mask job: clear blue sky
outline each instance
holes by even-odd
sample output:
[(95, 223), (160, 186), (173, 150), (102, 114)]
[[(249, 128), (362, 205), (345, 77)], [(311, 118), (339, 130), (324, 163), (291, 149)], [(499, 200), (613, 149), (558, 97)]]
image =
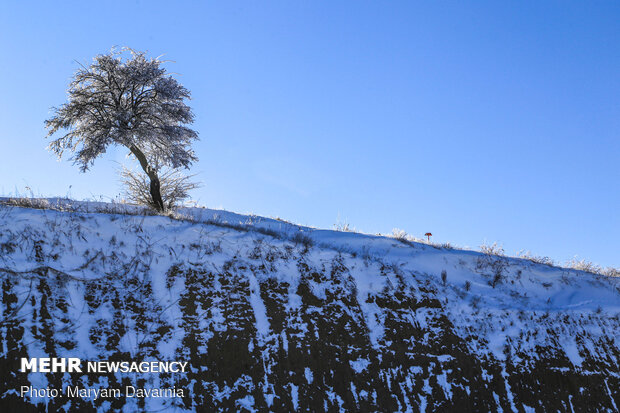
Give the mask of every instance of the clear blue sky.
[(35, 195), (113, 198), (122, 191), (115, 171), (126, 152), (112, 149), (85, 175), (67, 159), (59, 163), (46, 149), (44, 123), (52, 107), (64, 103), (66, 86), (77, 65), (119, 44), (175, 60), (167, 66), (190, 91), (201, 141), (194, 147), (201, 161), (192, 168), (204, 185), (193, 197), (203, 205), (284, 218), (300, 223), (329, 228), (340, 220), (366, 232), (390, 233), (395, 226), (419, 237), (431, 230), (435, 240), (473, 247), (498, 240), (510, 254), (525, 248), (561, 261), (577, 256), (607, 266), (620, 266), (620, 3), (611, 1), (577, 2), (309, 2), (85, 1), (33, 2), (5, 0), (0, 3), (0, 192), (6, 195), (31, 188)]

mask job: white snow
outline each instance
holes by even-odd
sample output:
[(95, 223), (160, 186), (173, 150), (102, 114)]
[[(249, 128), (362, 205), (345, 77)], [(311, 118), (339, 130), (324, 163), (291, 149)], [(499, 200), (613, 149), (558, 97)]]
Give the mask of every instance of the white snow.
[(350, 361), (351, 368), (355, 371), (355, 372), (360, 373), (367, 369), (367, 368), (370, 363), (370, 361), (366, 359), (361, 358), (359, 359)]
[[(124, 205), (50, 199), (45, 201), (48, 205), (77, 212), (4, 207), (0, 216), (0, 243), (19, 240), (14, 254), (0, 254), (0, 267), (28, 273), (40, 265), (48, 265), (66, 275), (69, 318), (79, 321), (74, 325), (78, 346), (70, 352), (71, 356), (92, 359), (98, 351), (87, 337), (99, 319), (111, 319), (111, 309), (103, 305), (90, 315), (82, 298), (84, 280), (96, 280), (120, 270), (119, 264), (138, 254), (143, 259), (138, 265), (148, 265), (154, 297), (161, 309), (160, 317), (176, 328), (180, 315), (177, 297), (184, 287), (182, 281), (166, 286), (166, 272), (172, 263), (184, 263), (189, 266), (204, 266), (217, 274), (235, 252), (240, 251), (247, 256), (259, 238), (280, 249), (296, 244), (289, 238), (300, 232), (315, 244), (307, 253), (308, 262), (328, 268), (336, 257), (342, 257), (355, 287), (361, 314), (350, 313), (366, 322), (370, 342), (376, 350), (385, 346), (385, 312), (371, 299), (393, 289), (403, 279), (404, 287), (418, 291), (420, 286), (436, 289), (446, 315), (460, 336), (468, 336), (474, 331), (477, 338), (468, 342), (469, 349), (476, 355), (504, 360), (508, 354), (518, 363), (516, 353), (535, 354), (536, 348), (555, 338), (572, 364), (581, 368), (586, 353), (595, 354), (602, 337), (609, 337), (620, 347), (620, 332), (614, 319), (620, 315), (620, 279), (533, 263), (523, 259), (487, 256), (473, 251), (437, 248), (423, 243), (404, 244), (390, 237), (324, 230), (291, 224), (273, 219), (202, 208), (182, 208), (173, 219), (163, 216), (126, 215), (141, 212), (139, 207)], [(297, 293), (299, 281), (295, 265), (276, 259), (272, 276), (289, 284), (285, 311), (292, 316), (285, 321), (301, 335), (308, 334), (308, 327), (297, 314), (303, 300)], [(274, 342), (265, 304), (260, 294), (260, 275), (244, 270), (249, 286), (248, 300), (254, 314), (258, 344)], [(226, 329), (220, 298), (215, 297), (212, 309), (198, 309), (201, 323), (208, 323), (216, 331)], [(27, 301), (19, 314), (24, 317), (25, 341), (31, 343), (27, 351), (32, 358), (45, 353), (32, 337), (28, 313), (31, 309)], [(120, 344), (123, 350), (134, 354), (142, 337), (135, 325), (128, 325)], [(61, 255), (62, 259), (34, 262), (28, 233), (44, 240), (45, 256)], [(411, 322), (433, 334), (431, 321), (434, 309), (423, 307), (412, 313)], [(537, 325), (543, 320), (557, 320), (564, 328), (559, 337), (553, 338)], [(159, 351), (172, 359), (180, 343), (174, 335), (168, 340), (157, 343)], [(490, 268), (497, 259), (505, 264), (502, 281), (493, 288)], [(370, 360), (361, 358), (349, 363), (357, 374), (369, 368)], [(452, 388), (444, 372), (436, 378), (448, 398), (452, 397)], [(326, 286), (311, 281), (310, 288), (317, 297), (325, 297)], [(410, 380), (419, 380), (423, 370), (415, 365), (408, 370)], [(46, 387), (45, 375), (31, 375), (33, 386)], [(204, 259), (205, 252), (192, 244), (204, 245), (221, 245)], [(248, 397), (237, 401), (238, 406), (253, 410), (254, 400)], [(507, 379), (505, 384), (512, 409), (517, 411)], [(304, 373), (308, 385), (314, 381), (313, 372), (307, 367)], [(291, 384), (291, 395), (297, 408), (298, 387)], [(26, 284), (19, 293), (21, 301), (30, 293)], [(421, 412), (427, 408), (426, 396), (420, 395)], [(222, 291), (217, 276), (212, 287), (214, 292)], [(440, 273), (445, 268), (448, 282), (443, 286)], [(289, 344), (285, 334), (280, 339), (286, 352)], [(430, 396), (431, 388), (426, 378), (423, 389)], [(276, 231), (278, 239), (258, 231)], [(438, 361), (446, 362), (450, 356), (435, 355)], [(385, 275), (380, 274), (383, 265), (390, 268)], [(231, 389), (219, 389), (223, 398)], [(117, 214), (103, 214), (102, 210), (114, 210)], [(323, 308), (308, 309), (321, 314)], [(162, 407), (153, 402), (148, 409)], [(486, 371), (481, 380), (490, 380)], [(471, 287), (468, 291), (463, 287), (467, 281)]]
[(583, 359), (580, 355), (576, 341), (573, 337), (566, 337), (563, 343), (563, 347), (565, 351), (567, 356), (573, 365), (579, 367), (582, 365)]
[(313, 383), (313, 374), (309, 367), (305, 367), (304, 370), (304, 374), (309, 385)]

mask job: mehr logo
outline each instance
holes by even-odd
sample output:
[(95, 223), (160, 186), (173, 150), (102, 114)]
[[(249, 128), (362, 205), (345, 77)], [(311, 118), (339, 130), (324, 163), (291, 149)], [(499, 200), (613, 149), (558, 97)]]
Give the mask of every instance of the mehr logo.
[(21, 358), (21, 372), (35, 372), (48, 373), (67, 372), (71, 373), (75, 372), (82, 373), (81, 362), (79, 358), (35, 358), (31, 359)]
[[(120, 372), (123, 373), (186, 373), (188, 368), (188, 362), (176, 361), (87, 361), (84, 367), (87, 373), (96, 373), (103, 374)], [(29, 372), (52, 373), (64, 372), (73, 373), (82, 373), (83, 369), (80, 358), (21, 358), (21, 367), (20, 371), (23, 373)]]

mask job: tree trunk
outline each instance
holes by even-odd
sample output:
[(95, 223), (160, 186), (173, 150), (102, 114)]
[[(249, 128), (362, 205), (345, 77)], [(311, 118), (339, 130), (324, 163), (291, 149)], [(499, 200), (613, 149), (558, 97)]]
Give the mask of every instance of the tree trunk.
[(160, 186), (160, 181), (156, 173), (153, 172), (153, 176), (149, 175), (150, 180), (150, 192), (153, 202), (155, 206), (158, 211), (163, 212), (165, 208), (164, 207), (164, 203), (161, 195)]
[(157, 211), (162, 212), (165, 210), (165, 205), (162, 198), (161, 194), (160, 181), (156, 171), (149, 165), (145, 155), (142, 151), (135, 146), (132, 145), (129, 149), (135, 155), (138, 160), (142, 168), (149, 178), (150, 180), (150, 192), (153, 204), (153, 205)]

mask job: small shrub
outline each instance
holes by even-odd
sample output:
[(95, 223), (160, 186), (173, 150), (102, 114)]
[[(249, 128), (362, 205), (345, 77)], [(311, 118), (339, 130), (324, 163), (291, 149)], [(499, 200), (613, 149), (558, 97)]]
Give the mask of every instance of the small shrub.
[(47, 199), (33, 198), (17, 197), (19, 198), (9, 198), (3, 199), (2, 203), (6, 205), (12, 206), (29, 208), (38, 209), (51, 209), (52, 205), (50, 203)]
[(403, 229), (394, 228), (392, 231), (392, 237), (400, 241), (409, 241), (410, 236), (408, 235), (406, 231), (402, 230)]
[(477, 309), (479, 308), (479, 304), (481, 300), (481, 295), (480, 297), (479, 295), (472, 298), (471, 303), (472, 308)]
[[(189, 192), (201, 186), (197, 183), (190, 181), (194, 175), (187, 176), (182, 174), (178, 169), (165, 169), (160, 172), (159, 178), (161, 195), (164, 203), (165, 210), (169, 210), (178, 206), (189, 198)], [(154, 202), (150, 192), (150, 179), (144, 172), (135, 172), (123, 166), (123, 168), (120, 172), (122, 182), (125, 186), (125, 194), (128, 200), (139, 205), (148, 206), (154, 209), (158, 209)]]
[(480, 248), (484, 255), (480, 256), (477, 260), (477, 270), (484, 270), (489, 269), (493, 275), (493, 280), (490, 284), (494, 287), (502, 280), (504, 270), (508, 267), (508, 263), (504, 255), (504, 249), (496, 243), (490, 245), (483, 244)]
[(584, 259), (582, 260), (577, 260), (576, 258), (567, 262), (567, 267), (571, 268), (575, 270), (582, 271), (595, 274), (603, 274), (603, 271), (601, 267), (591, 262)]
[(552, 266), (554, 265), (554, 263), (552, 259), (546, 256), (540, 256), (532, 255), (531, 251), (526, 251), (522, 250), (517, 254), (519, 258), (521, 258), (526, 259), (535, 263), (540, 264)]
[(392, 231), (391, 237), (409, 246), (413, 246), (413, 243), (423, 243), (429, 245), (434, 245), (425, 239), (420, 239), (410, 235), (405, 231), (401, 229), (395, 228)]
[(492, 281), (491, 281), (490, 285), (494, 288), (501, 282), (503, 277), (501, 272), (497, 272), (499, 273), (495, 273), (495, 274)]
[(267, 228), (260, 227), (256, 227), (254, 230), (259, 233), (263, 234), (264, 235), (270, 236), (274, 238), (279, 239), (281, 238), (281, 234), (277, 231)]
[(351, 227), (349, 223), (345, 221), (346, 222), (342, 223), (339, 221), (338, 223), (334, 224), (334, 228), (336, 231), (343, 232), (358, 232), (354, 229), (356, 228)]
[(495, 242), (491, 245), (484, 244), (480, 246), (480, 251), (486, 255), (505, 256), (503, 247)]
[(301, 244), (302, 245), (306, 248), (310, 248), (314, 245), (314, 241), (307, 235), (302, 232), (297, 232), (289, 239), (297, 245)]

